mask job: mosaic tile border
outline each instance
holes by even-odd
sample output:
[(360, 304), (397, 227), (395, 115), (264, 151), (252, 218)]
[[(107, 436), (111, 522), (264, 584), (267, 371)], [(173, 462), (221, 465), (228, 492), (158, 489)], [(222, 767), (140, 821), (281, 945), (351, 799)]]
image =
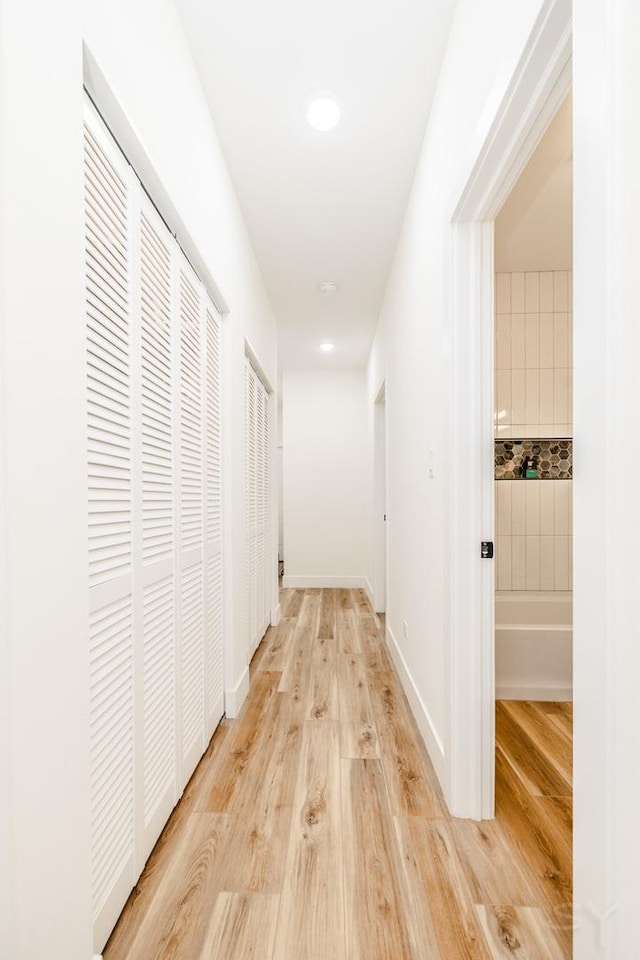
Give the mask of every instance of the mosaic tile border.
[(523, 479), (523, 466), (525, 459), (533, 460), (538, 479), (572, 479), (572, 439), (540, 439), (536, 440), (495, 440), (495, 480)]

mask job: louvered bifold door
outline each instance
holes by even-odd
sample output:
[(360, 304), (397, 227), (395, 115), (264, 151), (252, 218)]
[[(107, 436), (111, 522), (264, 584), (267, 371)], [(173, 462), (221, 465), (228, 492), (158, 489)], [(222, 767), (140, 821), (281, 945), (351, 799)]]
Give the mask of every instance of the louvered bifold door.
[(134, 883), (134, 708), (132, 572), (131, 369), (131, 172), (94, 113), (88, 109), (85, 122), (85, 242), (88, 422), (87, 440), (89, 539), (88, 571), (90, 604), (89, 643), (90, 750), (92, 897), (95, 942), (101, 949)]
[(266, 631), (270, 622), (271, 544), (270, 512), (271, 508), (270, 463), (270, 397), (267, 389), (247, 357), (245, 364), (245, 501), (246, 523), (245, 561), (246, 577), (246, 626), (248, 654), (252, 655)]
[(137, 729), (137, 865), (141, 870), (176, 801), (176, 774), (175, 537), (174, 418), (174, 267), (178, 249), (169, 231), (141, 190), (136, 215), (135, 261), (137, 268), (136, 298), (138, 323), (134, 335), (136, 353), (135, 484), (135, 590), (137, 697), (136, 711)]
[(204, 621), (204, 449), (203, 360), (204, 298), (200, 282), (186, 259), (181, 254), (178, 276), (179, 330), (178, 398), (179, 414), (178, 452), (179, 466), (178, 521), (178, 602), (180, 613), (178, 658), (180, 721), (180, 788), (185, 785), (202, 754), (205, 746)]
[(264, 602), (265, 590), (266, 555), (264, 529), (265, 471), (264, 423), (266, 414), (265, 405), (266, 392), (262, 383), (257, 378), (256, 383), (256, 414), (255, 418), (256, 432), (256, 636), (254, 640), (254, 646), (258, 643), (266, 631)]
[(247, 647), (249, 658), (257, 645), (257, 504), (257, 434), (256, 427), (257, 377), (248, 359), (245, 362), (245, 511), (246, 521), (245, 560), (246, 618)]
[(205, 306), (205, 333), (206, 343), (205, 386), (206, 408), (205, 433), (206, 458), (205, 469), (205, 577), (206, 581), (205, 602), (205, 675), (206, 738), (210, 738), (224, 711), (223, 688), (223, 590), (222, 557), (221, 404), (221, 322), (219, 314), (211, 301), (207, 299)]
[(270, 397), (265, 387), (261, 384), (263, 395), (263, 410), (260, 426), (261, 433), (260, 444), (262, 451), (261, 519), (261, 533), (263, 541), (263, 581), (261, 598), (262, 614), (260, 637), (264, 636), (270, 622), (271, 608), (271, 473), (270, 442)]

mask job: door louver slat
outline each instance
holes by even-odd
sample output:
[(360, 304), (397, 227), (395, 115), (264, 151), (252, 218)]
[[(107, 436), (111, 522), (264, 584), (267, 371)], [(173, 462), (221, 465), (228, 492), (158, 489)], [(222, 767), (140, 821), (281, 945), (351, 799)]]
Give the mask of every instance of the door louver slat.
[(144, 590), (143, 603), (144, 641), (143, 663), (144, 717), (144, 809), (145, 825), (149, 824), (173, 779), (174, 771), (174, 753), (166, 748), (175, 739), (174, 722), (174, 679), (175, 675), (174, 642), (175, 630), (173, 577), (169, 576)]
[(142, 445), (142, 553), (145, 564), (173, 556), (174, 504), (173, 474), (173, 422), (172, 367), (170, 330), (171, 322), (171, 253), (143, 213), (140, 218), (141, 256), (154, 266), (152, 283), (148, 273), (143, 270), (141, 276)]
[(203, 489), (202, 434), (202, 391), (200, 357), (200, 311), (198, 297), (183, 268), (180, 274), (180, 399), (181, 421), (181, 490), (180, 495), (181, 517), (181, 548), (185, 551), (203, 546), (203, 514), (202, 493)]
[[(98, 300), (106, 309), (97, 322), (88, 324), (87, 354), (88, 358), (89, 581), (92, 586), (118, 577), (130, 571), (131, 537), (131, 447), (130, 424), (129, 287), (127, 192), (125, 183), (88, 130), (85, 135), (87, 220), (86, 284), (88, 304)], [(103, 204), (98, 208), (90, 199), (96, 193), (102, 197)], [(113, 511), (114, 499), (120, 501), (115, 528)], [(108, 416), (109, 409), (118, 416)]]
[(182, 745), (183, 757), (188, 756), (197, 742), (203, 737), (204, 700), (203, 663), (203, 585), (202, 563), (198, 562), (182, 573), (182, 624), (181, 628), (182, 642)]
[(245, 485), (246, 509), (246, 551), (247, 627), (249, 654), (254, 651), (266, 630), (270, 619), (270, 497), (269, 395), (262, 381), (247, 358), (245, 365), (245, 416), (246, 424)]
[(90, 655), (91, 748), (93, 892), (94, 917), (99, 913), (114, 881), (133, 853), (133, 684), (132, 661), (132, 609), (130, 597), (126, 597), (102, 610), (91, 618), (89, 633)]

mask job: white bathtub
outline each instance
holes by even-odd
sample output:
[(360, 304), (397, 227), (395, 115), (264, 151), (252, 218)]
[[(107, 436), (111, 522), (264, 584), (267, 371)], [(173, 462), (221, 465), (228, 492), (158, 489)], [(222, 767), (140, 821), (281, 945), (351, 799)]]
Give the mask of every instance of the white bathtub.
[(496, 594), (495, 617), (496, 651), (496, 696), (500, 699), (572, 700), (572, 592), (500, 592)]

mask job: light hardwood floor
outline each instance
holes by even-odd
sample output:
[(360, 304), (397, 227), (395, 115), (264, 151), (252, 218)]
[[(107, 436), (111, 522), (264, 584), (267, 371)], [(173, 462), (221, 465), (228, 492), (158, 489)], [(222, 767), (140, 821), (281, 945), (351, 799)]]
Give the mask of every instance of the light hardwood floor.
[(282, 623), (268, 632), (251, 665), (251, 692), (238, 720), (223, 721), (164, 832), (104, 952), (104, 960), (528, 960), (564, 960), (571, 957), (571, 710), (568, 704), (501, 702), (497, 704), (496, 820), (477, 823), (451, 819), (386, 648), (381, 627), (360, 590), (282, 590)]

